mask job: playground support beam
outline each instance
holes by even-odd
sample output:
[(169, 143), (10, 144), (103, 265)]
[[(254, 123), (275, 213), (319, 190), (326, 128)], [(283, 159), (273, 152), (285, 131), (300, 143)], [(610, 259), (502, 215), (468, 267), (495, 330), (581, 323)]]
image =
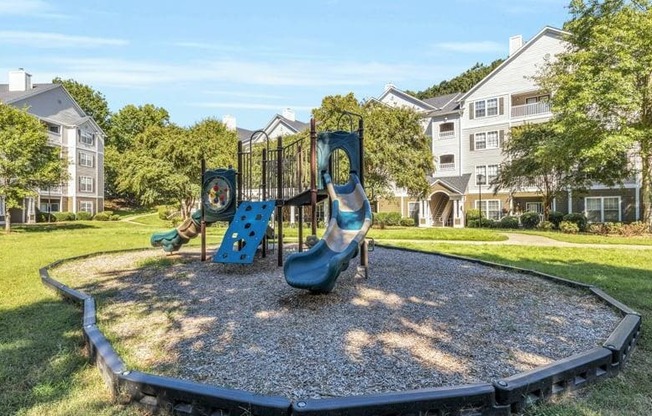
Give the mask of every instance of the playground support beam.
[(278, 256), (278, 265), (279, 267), (283, 266), (283, 209), (284, 205), (283, 186), (284, 188), (283, 179), (283, 141), (282, 136), (279, 136), (277, 140), (277, 193), (276, 198), (277, 220), (278, 224), (277, 229), (277, 238), (278, 246), (277, 250)]
[(204, 157), (202, 157), (201, 162), (201, 174), (200, 197), (200, 206), (201, 218), (200, 222), (201, 242), (201, 260), (202, 262), (206, 260), (206, 223), (205, 219), (204, 198), (204, 185), (206, 169), (206, 162)]
[[(358, 123), (358, 131), (360, 148), (359, 157), (359, 162), (360, 170), (358, 173), (359, 180), (362, 187), (364, 188), (364, 123), (362, 118), (359, 118)], [(368, 269), (368, 242), (364, 238), (361, 245), (360, 256), (360, 266), (364, 268), (365, 279), (367, 277)]]
[(312, 235), (317, 235), (317, 215), (316, 211), (317, 199), (317, 187), (316, 183), (317, 157), (316, 152), (317, 136), (315, 119), (311, 117), (310, 126), (310, 144), (311, 148), (310, 159), (311, 171), (310, 182), (311, 204), (311, 227)]

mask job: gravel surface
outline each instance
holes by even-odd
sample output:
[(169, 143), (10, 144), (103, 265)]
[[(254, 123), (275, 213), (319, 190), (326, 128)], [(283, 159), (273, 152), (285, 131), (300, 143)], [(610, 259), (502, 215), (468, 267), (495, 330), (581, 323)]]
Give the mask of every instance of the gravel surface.
[(354, 262), (339, 278), (333, 294), (315, 295), (290, 287), (284, 281), (282, 268), (276, 268), (276, 253), (249, 266), (200, 263), (196, 252), (169, 256), (153, 251), (101, 256), (65, 264), (52, 271), (51, 276), (97, 297), (99, 324), (130, 368), (268, 395), (280, 395), (291, 399), (324, 398), (493, 381), (599, 346), (619, 322), (618, 315), (586, 293), (526, 275), (431, 255), (378, 248), (370, 254), (369, 279), (356, 276)]

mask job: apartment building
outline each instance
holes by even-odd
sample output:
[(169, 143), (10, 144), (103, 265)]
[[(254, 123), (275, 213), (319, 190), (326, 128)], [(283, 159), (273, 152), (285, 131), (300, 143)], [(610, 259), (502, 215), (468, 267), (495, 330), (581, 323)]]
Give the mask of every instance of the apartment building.
[[(9, 84), (0, 84), (0, 105), (9, 105), (20, 108), (26, 108), (29, 113), (36, 117), (48, 128), (48, 144), (61, 148), (61, 157), (69, 159), (68, 172), (68, 180), (48, 189), (40, 189), (35, 197), (25, 198), (21, 209), (11, 210), (11, 223), (31, 223), (36, 221), (36, 211), (51, 212), (67, 211), (76, 213), (82, 211), (94, 214), (103, 210), (104, 196), (104, 133), (91, 117), (87, 116), (61, 84), (33, 84), (29, 73), (21, 69), (16, 71), (9, 71)], [(0, 194), (0, 208), (4, 208), (4, 200)], [(0, 215), (0, 223), (6, 219)]]
[[(536, 189), (516, 192), (505, 190), (495, 194), (489, 185), (504, 159), (501, 149), (511, 128), (526, 123), (545, 122), (552, 117), (548, 97), (536, 84), (534, 77), (545, 63), (565, 50), (562, 30), (546, 27), (525, 43), (520, 35), (509, 38), (509, 57), (486, 77), (466, 92), (423, 100), (411, 96), (391, 85), (387, 86), (378, 100), (388, 105), (407, 106), (423, 114), (425, 131), (432, 138), (432, 149), (436, 168), (429, 180), (431, 185), (429, 195), (420, 201), (397, 189), (395, 200), (379, 202), (378, 211), (399, 211), (404, 216), (413, 216), (420, 226), (441, 226), (464, 227), (465, 212), (472, 208), (480, 209), (486, 218), (498, 219), (505, 215), (528, 211), (543, 212), (541, 196)], [(583, 211), (592, 222), (617, 221), (634, 221), (640, 219), (640, 176), (627, 181), (623, 187), (611, 188), (597, 184), (586, 194), (578, 195), (569, 190), (554, 201), (552, 209), (563, 213)]]

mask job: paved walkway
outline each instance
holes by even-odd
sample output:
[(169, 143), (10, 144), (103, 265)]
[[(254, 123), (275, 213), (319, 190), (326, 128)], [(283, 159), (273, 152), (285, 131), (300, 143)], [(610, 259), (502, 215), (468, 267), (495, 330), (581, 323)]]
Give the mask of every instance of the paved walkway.
[[(652, 245), (636, 245), (614, 244), (596, 244), (574, 243), (559, 241), (546, 237), (535, 235), (515, 233), (500, 233), (508, 237), (508, 240), (498, 241), (475, 241), (453, 240), (410, 240), (411, 242), (418, 243), (432, 242), (452, 244), (479, 245), (518, 245), (538, 247), (556, 247), (591, 248), (614, 249), (639, 250), (652, 250)], [(385, 241), (406, 241), (404, 240), (382, 240)]]

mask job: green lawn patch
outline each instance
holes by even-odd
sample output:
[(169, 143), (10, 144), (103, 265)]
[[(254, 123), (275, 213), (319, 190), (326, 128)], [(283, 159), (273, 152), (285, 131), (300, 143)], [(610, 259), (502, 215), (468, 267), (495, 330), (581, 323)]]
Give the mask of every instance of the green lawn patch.
[(559, 241), (582, 244), (603, 244), (626, 245), (652, 245), (652, 235), (643, 236), (625, 237), (617, 235), (576, 234), (567, 234), (557, 231), (535, 231), (515, 230), (516, 232), (525, 234), (536, 235)]

